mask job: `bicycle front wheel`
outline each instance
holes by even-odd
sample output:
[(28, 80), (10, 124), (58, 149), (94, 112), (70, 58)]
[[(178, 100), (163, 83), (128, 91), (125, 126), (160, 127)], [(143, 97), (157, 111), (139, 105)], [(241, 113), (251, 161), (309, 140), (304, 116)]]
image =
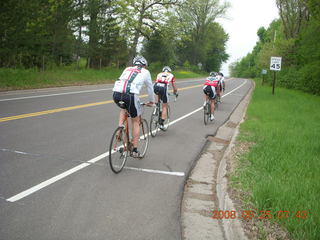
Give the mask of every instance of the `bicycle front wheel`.
[(114, 173), (118, 173), (121, 172), (124, 166), (126, 161), (129, 154), (128, 143), (129, 142), (126, 135), (124, 127), (118, 127), (113, 134), (110, 144), (109, 149), (109, 162), (111, 169)]
[(155, 137), (158, 131), (159, 124), (158, 120), (159, 122), (159, 115), (157, 107), (155, 107), (151, 116), (150, 125), (150, 133), (152, 137)]
[(138, 150), (140, 153), (140, 158), (143, 158), (145, 156), (149, 143), (149, 129), (147, 121), (145, 119), (141, 119), (140, 126), (140, 134), (141, 134), (138, 145)]

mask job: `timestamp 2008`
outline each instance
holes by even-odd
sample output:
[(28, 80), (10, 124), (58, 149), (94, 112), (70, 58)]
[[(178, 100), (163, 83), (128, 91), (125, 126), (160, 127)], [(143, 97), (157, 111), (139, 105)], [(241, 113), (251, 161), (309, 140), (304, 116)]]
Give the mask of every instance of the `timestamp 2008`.
[(240, 211), (230, 210), (213, 210), (212, 213), (212, 218), (215, 219), (242, 219), (246, 220), (257, 219), (281, 219), (281, 220), (290, 218), (291, 217), (298, 219), (307, 219), (309, 216), (309, 212), (305, 210), (293, 211), (288, 211), (286, 210), (280, 211), (262, 210), (259, 212), (252, 210), (244, 210)]

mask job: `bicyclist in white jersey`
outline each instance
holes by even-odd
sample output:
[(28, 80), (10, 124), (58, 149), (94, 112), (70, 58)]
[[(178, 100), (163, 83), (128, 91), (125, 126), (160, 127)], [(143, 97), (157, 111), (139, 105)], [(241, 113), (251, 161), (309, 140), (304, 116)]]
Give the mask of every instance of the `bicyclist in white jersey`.
[(164, 128), (164, 123), (167, 117), (167, 111), (169, 98), (168, 97), (168, 89), (171, 82), (172, 85), (174, 94), (177, 96), (177, 88), (175, 84), (175, 78), (170, 67), (169, 66), (165, 66), (164, 68), (163, 66), (162, 72), (157, 75), (156, 81), (154, 85), (154, 92), (162, 102), (162, 111), (161, 118), (159, 123), (160, 127), (160, 129)]
[(122, 126), (125, 120), (126, 116), (126, 110), (127, 110), (132, 120), (133, 149), (132, 151), (134, 157), (139, 157), (140, 154), (137, 149), (140, 134), (139, 121), (140, 121), (141, 109), (139, 98), (138, 96), (143, 86), (146, 85), (149, 99), (148, 105), (154, 105), (154, 97), (152, 81), (150, 73), (146, 68), (147, 66), (147, 61), (144, 57), (140, 56), (136, 56), (133, 60), (133, 66), (125, 69), (119, 78), (115, 83), (113, 90), (113, 99), (116, 104), (121, 108), (119, 119), (119, 126)]
[(220, 72), (219, 71), (218, 76), (220, 79), (220, 92), (225, 91), (225, 85), (224, 76), (222, 72)]

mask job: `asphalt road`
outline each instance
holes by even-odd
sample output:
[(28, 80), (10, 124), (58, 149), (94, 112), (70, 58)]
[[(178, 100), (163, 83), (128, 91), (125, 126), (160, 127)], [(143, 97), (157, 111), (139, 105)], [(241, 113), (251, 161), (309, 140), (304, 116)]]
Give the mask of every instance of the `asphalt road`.
[[(131, 239), (167, 239), (181, 239), (180, 214), (180, 206), (185, 180), (205, 141), (206, 135), (214, 133), (221, 124), (226, 121), (230, 114), (250, 88), (252, 82), (242, 79), (228, 79), (223, 102), (216, 114), (216, 121), (206, 126), (203, 123), (203, 101), (202, 84), (203, 80), (178, 81), (179, 95), (177, 102), (171, 101), (171, 125), (167, 132), (159, 132), (156, 138), (152, 138), (145, 158), (141, 160), (128, 159), (125, 169), (118, 176), (110, 170), (106, 156), (111, 135), (117, 125), (119, 108), (112, 102), (112, 85), (60, 88), (26, 91), (4, 92), (0, 93), (0, 239), (21, 239), (25, 240), (50, 239)], [(151, 109), (146, 107), (144, 115), (149, 121)]]

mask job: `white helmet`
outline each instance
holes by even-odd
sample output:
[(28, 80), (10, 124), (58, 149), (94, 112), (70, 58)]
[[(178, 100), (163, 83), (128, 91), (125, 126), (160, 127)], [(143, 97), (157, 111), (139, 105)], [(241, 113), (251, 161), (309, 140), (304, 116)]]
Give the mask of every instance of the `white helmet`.
[(162, 71), (165, 72), (172, 72), (171, 68), (168, 66), (164, 66), (166, 67), (163, 67)]
[(146, 59), (142, 56), (141, 56), (137, 55), (139, 56), (134, 57), (133, 61), (133, 65), (146, 66), (148, 66), (148, 63)]

